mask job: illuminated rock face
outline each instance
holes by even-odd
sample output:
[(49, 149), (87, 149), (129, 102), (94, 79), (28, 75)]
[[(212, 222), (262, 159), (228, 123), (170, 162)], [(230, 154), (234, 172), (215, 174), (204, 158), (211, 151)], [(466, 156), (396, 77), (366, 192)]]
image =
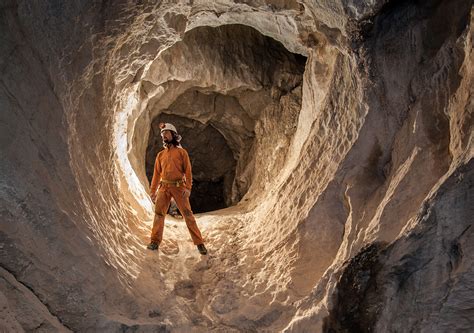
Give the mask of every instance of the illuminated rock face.
[[(177, 4), (146, 4), (8, 0), (0, 5), (0, 108), (0, 190), (1, 330), (12, 331), (35, 329), (85, 331), (274, 331), (303, 332), (364, 330), (385, 331), (447, 331), (473, 328), (473, 204), (472, 4), (465, 0), (424, 2), (352, 1), (194, 1)], [(154, 119), (182, 119), (182, 124), (211, 125), (223, 138), (219, 156), (223, 167), (209, 173), (216, 174), (228, 167), (235, 174), (223, 185), (227, 209), (196, 216), (209, 248), (208, 257), (199, 256), (182, 221), (167, 218), (164, 240), (158, 253), (145, 250), (153, 217), (146, 172), (147, 148)]]

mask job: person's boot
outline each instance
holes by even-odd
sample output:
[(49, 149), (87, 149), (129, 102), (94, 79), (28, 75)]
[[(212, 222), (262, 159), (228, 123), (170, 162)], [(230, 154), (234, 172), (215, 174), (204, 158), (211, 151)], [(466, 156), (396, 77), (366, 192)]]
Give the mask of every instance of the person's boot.
[(207, 254), (207, 250), (204, 244), (199, 244), (198, 246), (197, 244), (198, 251), (199, 249), (200, 254), (205, 255)]
[(158, 250), (159, 244), (155, 242), (150, 242), (150, 243), (147, 247), (147, 249), (154, 251), (152, 250)]

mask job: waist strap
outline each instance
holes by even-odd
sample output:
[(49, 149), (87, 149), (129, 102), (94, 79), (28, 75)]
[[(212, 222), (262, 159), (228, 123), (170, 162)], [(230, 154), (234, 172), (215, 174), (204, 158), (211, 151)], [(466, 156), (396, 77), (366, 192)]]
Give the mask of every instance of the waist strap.
[(162, 179), (161, 182), (161, 183), (166, 184), (173, 185), (177, 187), (178, 187), (185, 182), (182, 180), (172, 180), (174, 181)]

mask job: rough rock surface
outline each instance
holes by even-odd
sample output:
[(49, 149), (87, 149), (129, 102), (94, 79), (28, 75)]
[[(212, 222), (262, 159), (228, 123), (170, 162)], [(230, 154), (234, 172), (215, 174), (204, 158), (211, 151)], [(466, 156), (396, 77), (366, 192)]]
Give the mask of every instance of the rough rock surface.
[[(139, 1), (47, 1), (3, 0), (0, 7), (0, 329), (13, 331), (190, 332), (277, 332), (412, 331), (429, 332), (468, 331), (474, 327), (473, 227), (473, 5), (471, 0), (432, 0), (426, 1), (354, 0)], [(167, 217), (164, 241), (158, 253), (145, 250), (153, 215), (145, 166), (148, 139), (153, 120), (162, 116), (183, 117), (188, 121), (213, 126), (224, 138), (235, 162), (235, 175), (226, 190), (229, 208), (196, 216), (210, 250), (205, 258), (196, 251), (182, 221)]]
[(2, 305), (0, 311), (2, 322), (0, 322), (0, 330), (3, 332), (22, 332), (26, 331), (39, 332), (49, 332), (53, 331), (66, 332), (72, 332), (62, 325), (56, 317), (52, 316), (46, 306), (38, 300), (38, 298), (25, 286), (20, 283), (8, 272), (2, 268), (0, 271), (1, 276), (0, 285), (0, 300)]

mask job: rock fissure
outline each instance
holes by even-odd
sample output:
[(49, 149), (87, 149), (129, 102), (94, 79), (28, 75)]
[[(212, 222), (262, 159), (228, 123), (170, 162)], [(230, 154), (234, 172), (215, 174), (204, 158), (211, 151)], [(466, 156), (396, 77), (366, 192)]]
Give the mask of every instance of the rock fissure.
[[(6, 308), (13, 312), (17, 322), (24, 329), (35, 331), (42, 327), (46, 329), (54, 329), (65, 332), (71, 332), (72, 330), (63, 323), (60, 318), (51, 311), (47, 304), (42, 301), (32, 288), (32, 287), (19, 281), (13, 274), (3, 267), (0, 266), (0, 272), (3, 282), (0, 291), (4, 296), (6, 292), (5, 288), (14, 289), (13, 295), (7, 295), (7, 300), (10, 299), (9, 306), (3, 308), (1, 312), (4, 312)], [(36, 316), (35, 321), (41, 320), (36, 327), (25, 327), (24, 325), (30, 325), (29, 321), (33, 321), (31, 317), (26, 321), (25, 314), (32, 310), (36, 310)], [(10, 329), (15, 329), (13, 325)], [(3, 327), (1, 328), (8, 329), (8, 327)], [(32, 309), (28, 309), (30, 306)], [(10, 323), (14, 325), (11, 321)]]

